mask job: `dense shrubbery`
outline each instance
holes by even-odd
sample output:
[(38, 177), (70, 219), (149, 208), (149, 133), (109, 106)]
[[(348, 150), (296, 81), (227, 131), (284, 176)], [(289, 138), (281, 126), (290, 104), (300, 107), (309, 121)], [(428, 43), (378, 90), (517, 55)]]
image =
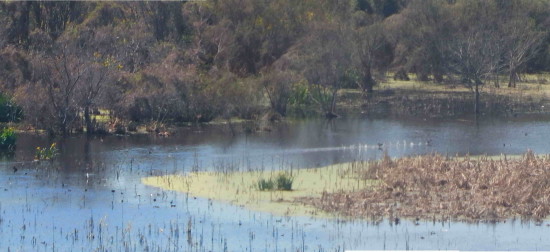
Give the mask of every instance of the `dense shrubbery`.
[[(388, 70), (398, 71), (398, 79), (407, 79), (409, 73), (414, 73), (418, 80), (442, 83), (457, 79), (477, 93), (480, 85), (493, 81), (497, 75), (506, 75), (510, 86), (514, 87), (520, 73), (550, 71), (549, 1), (518, 0), (502, 1), (406, 1), (402, 0), (302, 1), (285, 0), (265, 2), (253, 0), (218, 1), (125, 3), (119, 2), (53, 2), (47, 5), (36, 2), (0, 2), (0, 91), (13, 95), (13, 100), (20, 105), (28, 123), (56, 134), (67, 134), (73, 132), (93, 132), (96, 125), (90, 112), (100, 108), (110, 110), (111, 124), (134, 121), (141, 123), (207, 122), (215, 118), (259, 118), (265, 113), (302, 116), (314, 113), (336, 116), (339, 88), (357, 88), (369, 94)], [(0, 121), (21, 119), (21, 109), (1, 105), (5, 99), (0, 96)]]
[(297, 116), (302, 116), (300, 117), (311, 115), (315, 113), (316, 109), (314, 102), (311, 97), (310, 91), (307, 84), (302, 82), (298, 82), (292, 87), (292, 91), (289, 98), (288, 103), (288, 107), (290, 114)]

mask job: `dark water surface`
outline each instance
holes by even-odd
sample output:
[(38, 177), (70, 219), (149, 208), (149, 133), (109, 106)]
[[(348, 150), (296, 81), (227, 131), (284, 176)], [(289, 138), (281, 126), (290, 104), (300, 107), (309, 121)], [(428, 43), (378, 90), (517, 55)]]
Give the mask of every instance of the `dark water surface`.
[(60, 142), (61, 154), (55, 162), (32, 163), (35, 148), (48, 146), (51, 142), (47, 137), (28, 134), (19, 136), (15, 156), (0, 162), (0, 249), (15, 251), (266, 251), (335, 251), (346, 249), (495, 249), (538, 250), (550, 247), (548, 222), (535, 224), (530, 222), (512, 221), (496, 224), (445, 223), (426, 221), (416, 225), (408, 220), (394, 226), (388, 221), (377, 224), (366, 221), (342, 221), (335, 219), (318, 219), (307, 217), (282, 217), (269, 214), (249, 211), (240, 207), (140, 185), (140, 179), (145, 176), (188, 172), (194, 170), (296, 169), (357, 160), (377, 159), (386, 151), (391, 157), (438, 152), (450, 155), (479, 154), (522, 154), (529, 148), (538, 153), (550, 153), (550, 122), (543, 120), (487, 120), (476, 123), (469, 121), (437, 121), (382, 119), (340, 119), (335, 121), (313, 120), (286, 122), (273, 126), (270, 132), (232, 135), (228, 128), (221, 126), (181, 129), (171, 137), (165, 138), (149, 135), (95, 137), (91, 139), (84, 136), (73, 137)]

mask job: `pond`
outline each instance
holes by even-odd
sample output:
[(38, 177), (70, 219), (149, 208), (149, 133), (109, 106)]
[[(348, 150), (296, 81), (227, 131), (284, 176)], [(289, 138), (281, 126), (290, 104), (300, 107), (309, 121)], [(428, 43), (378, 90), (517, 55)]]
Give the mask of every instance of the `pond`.
[(539, 250), (549, 247), (550, 222), (537, 223), (512, 220), (501, 223), (482, 223), (474, 224), (425, 220), (418, 222), (403, 220), (399, 225), (387, 220), (377, 224), (367, 220), (350, 220), (335, 218), (287, 217), (251, 211), (239, 206), (146, 186), (141, 183), (141, 177), (175, 173), (182, 174), (192, 171), (244, 171), (254, 169), (300, 169), (358, 160), (376, 160), (386, 152), (392, 157), (439, 152), (449, 155), (520, 154), (530, 149), (537, 153), (550, 153), (549, 139), (550, 121), (529, 119), (506, 120), (500, 119), (486, 119), (477, 123), (467, 120), (434, 121), (402, 119), (357, 119), (287, 121), (274, 125), (269, 132), (232, 135), (230, 130), (223, 126), (212, 126), (185, 128), (166, 138), (152, 135), (112, 136), (88, 138), (84, 136), (72, 137), (59, 142), (61, 152), (56, 161), (32, 162), (35, 148), (47, 146), (51, 143), (47, 137), (30, 134), (19, 135), (16, 154), (0, 163), (0, 249), (14, 251), (221, 251), (342, 251), (346, 249), (384, 249)]

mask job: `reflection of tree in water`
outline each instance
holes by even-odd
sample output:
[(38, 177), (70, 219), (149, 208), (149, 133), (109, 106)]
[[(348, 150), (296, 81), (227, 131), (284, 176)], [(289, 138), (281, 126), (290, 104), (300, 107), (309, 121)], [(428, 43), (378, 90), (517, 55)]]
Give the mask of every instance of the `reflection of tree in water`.
[[(49, 183), (60, 184), (63, 186), (80, 186), (86, 188), (93, 187), (102, 183), (108, 175), (105, 162), (100, 154), (94, 152), (94, 145), (98, 143), (95, 139), (83, 136), (81, 137), (67, 138), (61, 139), (56, 141), (59, 149), (59, 154), (54, 160), (37, 162), (34, 168), (38, 169), (37, 176), (43, 176), (47, 177)], [(33, 138), (34, 141), (30, 141), (25, 144), (32, 146), (36, 145), (39, 146), (43, 139), (37, 138)]]
[(2, 161), (13, 160), (15, 157), (15, 151), (0, 151), (0, 161)]

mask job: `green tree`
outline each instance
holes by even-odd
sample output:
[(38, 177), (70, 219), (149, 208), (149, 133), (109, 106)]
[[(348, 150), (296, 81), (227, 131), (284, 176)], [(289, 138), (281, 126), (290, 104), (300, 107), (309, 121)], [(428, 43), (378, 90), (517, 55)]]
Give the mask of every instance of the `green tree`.
[(376, 82), (373, 76), (373, 70), (376, 68), (381, 68), (388, 63), (383, 61), (385, 60), (384, 54), (387, 53), (387, 47), (388, 45), (384, 36), (381, 24), (375, 24), (368, 26), (359, 28), (355, 33), (355, 45), (353, 45), (358, 52), (354, 54), (358, 59), (358, 69), (361, 76), (358, 84), (362, 91), (368, 93), (372, 93)]
[(352, 56), (352, 31), (345, 25), (338, 23), (334, 24), (325, 24), (321, 27), (317, 27), (305, 41), (302, 48), (304, 54), (302, 66), (302, 73), (309, 83), (313, 100), (320, 106), (321, 110), (327, 118), (337, 117), (336, 108), (338, 93), (346, 76), (346, 72), (353, 67)]
[(431, 74), (437, 82), (442, 82), (444, 74), (447, 74), (446, 63), (444, 57), (444, 46), (447, 40), (451, 37), (452, 27), (449, 19), (450, 15), (450, 7), (442, 1), (432, 0), (413, 0), (402, 12), (384, 21), (388, 39), (393, 44), (394, 52), (393, 65), (399, 67), (416, 74), (419, 80), (424, 81), (428, 81)]

